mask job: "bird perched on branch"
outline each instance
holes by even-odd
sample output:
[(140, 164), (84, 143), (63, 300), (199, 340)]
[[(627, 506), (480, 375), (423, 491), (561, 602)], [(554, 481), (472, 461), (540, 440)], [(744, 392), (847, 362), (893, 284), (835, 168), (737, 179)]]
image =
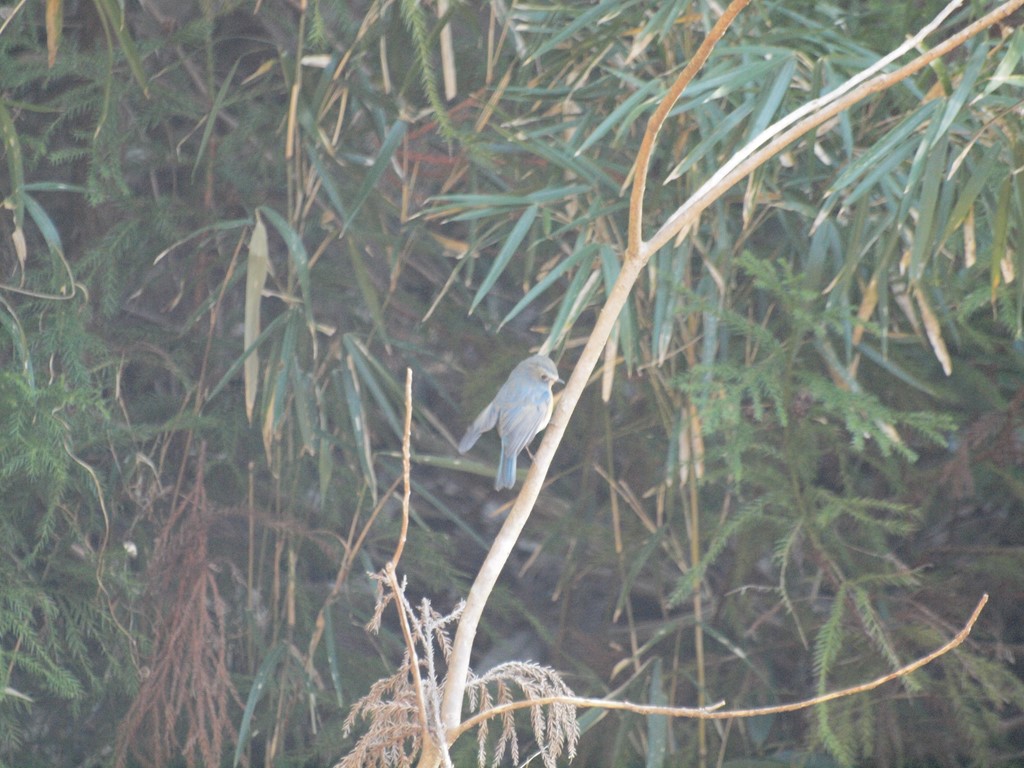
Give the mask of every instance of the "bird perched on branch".
[(501, 440), (501, 454), (495, 481), (495, 489), (512, 488), (515, 482), (517, 456), (549, 422), (553, 406), (552, 384), (561, 381), (554, 363), (547, 355), (534, 355), (520, 362), (513, 370), (492, 401), (478, 416), (468, 429), (458, 446), (459, 453), (465, 453), (473, 446), (481, 434), (495, 427)]

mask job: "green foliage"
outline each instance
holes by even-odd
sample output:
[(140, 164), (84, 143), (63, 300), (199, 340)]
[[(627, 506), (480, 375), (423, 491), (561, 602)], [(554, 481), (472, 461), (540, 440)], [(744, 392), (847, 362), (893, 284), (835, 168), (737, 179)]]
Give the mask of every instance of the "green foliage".
[[(412, 526), (402, 565), (411, 590), (446, 608), (464, 592), (493, 530), (489, 443), (456, 460), (457, 435), (518, 359), (546, 342), (565, 376), (618, 269), (626, 236), (627, 186), (646, 119), (719, 12), (708, 2), (452, 3), (446, 19), (419, 2), (234, 3), (128, 4), (65, 2), (65, 27), (53, 67), (42, 56), (45, 3), (19, 5), (0, 34), (6, 211), (2, 226), (0, 451), (0, 762), (86, 762), (112, 742), (143, 745), (147, 723), (167, 723), (159, 749), (120, 755), (143, 761), (195, 733), (186, 763), (220, 745), (238, 761), (327, 764), (353, 749), (340, 727), (353, 702), (393, 670), (405, 644), (387, 621), (373, 640), (361, 631), (374, 610), (364, 577), (394, 552), (406, 367), (413, 371)], [(791, 701), (875, 677), (943, 644), (982, 591), (1019, 592), (1024, 486), (1017, 476), (1024, 405), (1023, 191), (1012, 171), (1024, 162), (1017, 100), (1024, 31), (1006, 27), (816, 129), (703, 213), (699, 226), (652, 258), (609, 345), (608, 398), (581, 401), (530, 532), (529, 552), (509, 573), (481, 635), (497, 648), (517, 643), (578, 675), (577, 692), (692, 706), (700, 693), (736, 704)], [(648, 235), (757, 132), (871, 64), (928, 19), (923, 4), (767, 2), (748, 7), (679, 102), (658, 141), (645, 201)], [(1012, 740), (1023, 687), (997, 651), (1020, 643), (1020, 607), (994, 599), (969, 646), (887, 689), (818, 707), (810, 718), (771, 717), (702, 735), (724, 762), (800, 753), (812, 764), (922, 765), (940, 759), (992, 760)], [(589, 765), (699, 761), (700, 725), (624, 716), (582, 735), (579, 759)], [(258, 215), (268, 231), (267, 280), (246, 314), (246, 253)], [(183, 693), (199, 682), (215, 688), (219, 703), (205, 719)], [(169, 665), (157, 652), (185, 640), (206, 651)], [(953, 15), (929, 44), (983, 11), (978, 3)], [(438, 81), (453, 66), (460, 93), (445, 103)], [(439, 40), (445, 23), (454, 29), (453, 59), (442, 59)]]

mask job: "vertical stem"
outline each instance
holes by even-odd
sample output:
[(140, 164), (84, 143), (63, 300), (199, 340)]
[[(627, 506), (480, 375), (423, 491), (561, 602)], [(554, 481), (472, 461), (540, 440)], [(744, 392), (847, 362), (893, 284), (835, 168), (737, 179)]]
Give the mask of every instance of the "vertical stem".
[[(687, 404), (688, 413), (687, 439), (690, 444), (688, 477), (689, 501), (689, 509), (690, 559), (692, 568), (698, 568), (701, 557), (699, 511), (699, 497), (697, 487), (697, 452), (700, 448), (700, 443), (695, 438), (695, 430), (700, 422), (696, 417), (696, 409), (691, 400)], [(705, 667), (703, 639), (702, 584), (702, 578), (694, 585), (693, 597), (694, 627), (694, 641), (697, 687), (697, 707), (702, 708), (706, 705), (705, 676)], [(698, 718), (698, 765), (702, 768), (707, 768), (707, 747), (706, 720)]]

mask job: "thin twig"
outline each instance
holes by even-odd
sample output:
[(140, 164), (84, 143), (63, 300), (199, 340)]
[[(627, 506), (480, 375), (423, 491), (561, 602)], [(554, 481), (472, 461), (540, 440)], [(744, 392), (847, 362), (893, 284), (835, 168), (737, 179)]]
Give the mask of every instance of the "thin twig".
[(896, 670), (867, 682), (834, 691), (793, 703), (746, 709), (722, 710), (723, 702), (704, 707), (693, 708), (646, 705), (629, 702), (581, 697), (544, 697), (495, 706), (464, 721), (454, 732), (456, 737), (475, 727), (485, 720), (513, 710), (553, 704), (568, 704), (581, 708), (597, 708), (609, 710), (624, 710), (637, 714), (685, 718), (722, 720), (736, 718), (745, 718), (796, 711), (872, 690), (888, 682), (908, 675), (953, 650), (964, 642), (972, 630), (989, 598), (987, 593), (982, 596), (964, 627), (947, 643), (934, 651)]
[(415, 643), (409, 623), (404, 590), (400, 588), (396, 571), (406, 540), (408, 529), (411, 485), (410, 480), (411, 454), (412, 370), (407, 367), (405, 389), (405, 416), (402, 447), (404, 491), (402, 505), (402, 521), (401, 530), (394, 554), (385, 567), (385, 573), (395, 599), (395, 604), (409, 656), (409, 665), (417, 702), (417, 714), (424, 744), (431, 739), (427, 718), (425, 695)]
[(407, 539), (410, 508), (411, 488), (410, 474), (411, 470), (411, 423), (413, 407), (412, 402), (412, 370), (407, 367), (405, 387), (405, 415), (403, 431), (402, 452), (403, 482), (402, 515), (401, 528), (395, 551), (391, 559), (392, 568), (397, 568)]
[(650, 164), (657, 137), (670, 112), (686, 87), (704, 65), (715, 47), (739, 13), (749, 4), (750, 0), (733, 0), (720, 17), (665, 95), (649, 121), (641, 142), (633, 172), (634, 176), (630, 202), (630, 212), (626, 258), (634, 258), (639, 254), (642, 241), (643, 200)]
[(407, 614), (407, 605), (404, 592), (400, 587), (393, 563), (389, 561), (385, 566), (384, 570), (393, 594), (399, 620), (409, 656), (409, 667), (417, 702), (417, 716), (422, 735), (423, 744), (430, 740), (423, 683), (420, 673), (420, 664)]

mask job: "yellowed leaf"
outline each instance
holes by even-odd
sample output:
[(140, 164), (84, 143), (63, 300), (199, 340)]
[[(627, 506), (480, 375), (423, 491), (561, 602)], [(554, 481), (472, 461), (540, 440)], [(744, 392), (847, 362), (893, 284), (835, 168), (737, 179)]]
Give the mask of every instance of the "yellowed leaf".
[[(455, 61), (452, 27), (450, 20), (441, 28), (439, 40), (443, 79), (445, 90), (445, 97), (447, 101), (452, 101), (458, 95), (457, 80), (457, 71)], [(449, 11), (449, 0), (438, 0), (437, 11), (439, 18), (443, 18)]]
[[(250, 240), (247, 265), (243, 339), (245, 352), (250, 350), (261, 331), (260, 312), (262, 294), (268, 272), (269, 252), (267, 231), (258, 213)], [(251, 424), (254, 406), (258, 389), (259, 363), (258, 351), (254, 348), (244, 360), (244, 383), (246, 415)]]
[(48, 66), (52, 68), (54, 66), (61, 39), (63, 22), (63, 0), (46, 0), (45, 19), (46, 34), (47, 38)]
[(920, 290), (914, 290), (914, 294), (927, 337), (937, 358), (942, 366), (944, 372), (948, 377), (952, 371), (952, 362), (942, 334), (940, 323), (929, 304), (924, 292)]
[(24, 231), (21, 227), (16, 227), (12, 234), (12, 239), (18, 261), (23, 272), (25, 268), (27, 260), (27, 244)]

